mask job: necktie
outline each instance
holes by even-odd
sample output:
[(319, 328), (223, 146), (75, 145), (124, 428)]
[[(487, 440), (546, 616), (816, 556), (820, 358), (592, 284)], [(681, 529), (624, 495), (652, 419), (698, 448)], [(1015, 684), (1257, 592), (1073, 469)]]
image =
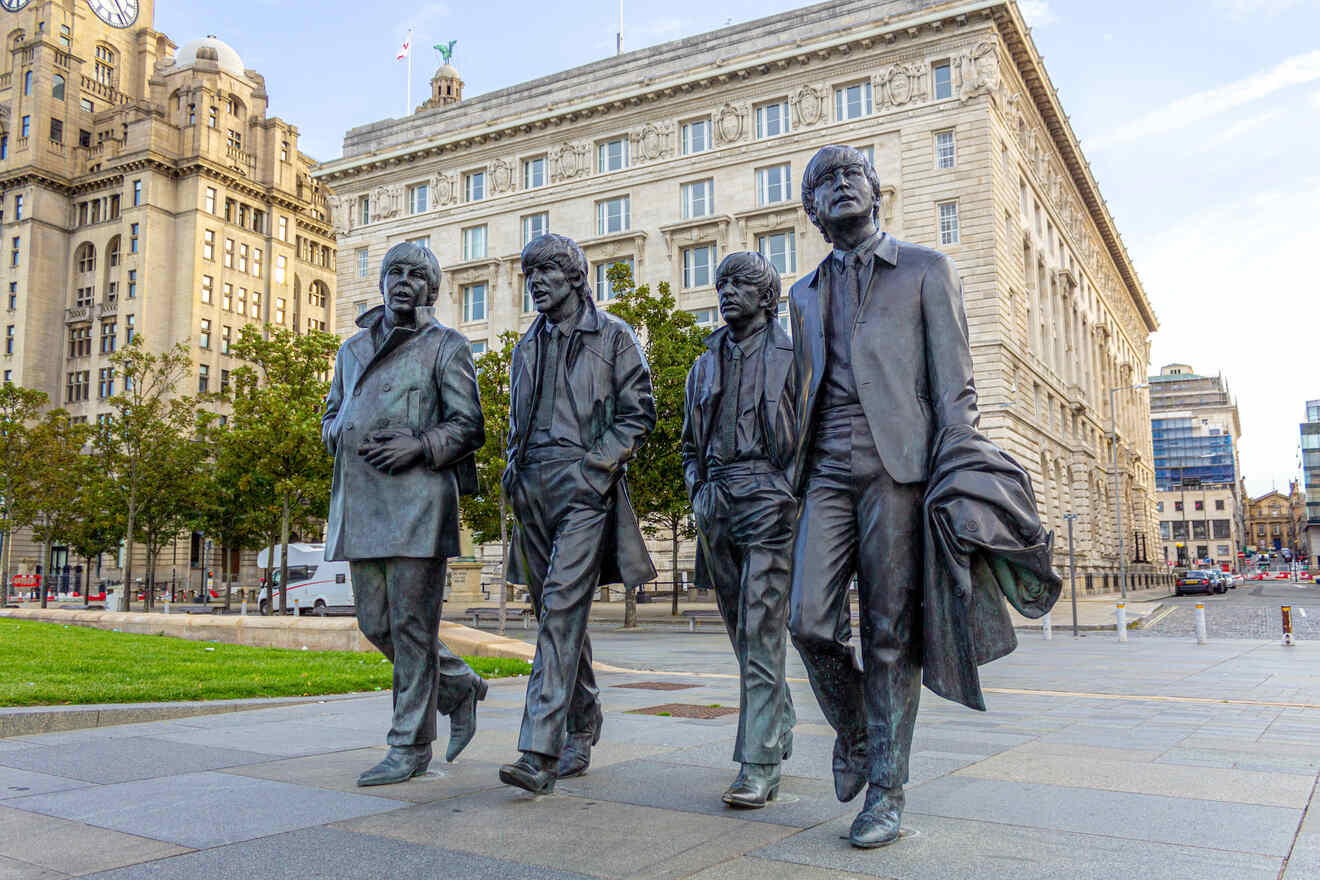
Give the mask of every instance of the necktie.
[(559, 333), (556, 329), (549, 334), (542, 360), (542, 378), (540, 392), (540, 402), (537, 408), (535, 423), (535, 429), (550, 432), (556, 401), (559, 355)]
[(861, 272), (861, 261), (859, 255), (850, 252), (846, 257), (844, 274), (845, 286), (849, 299), (849, 310), (854, 316), (860, 300)]
[(723, 453), (726, 457), (726, 463), (733, 461), (736, 455), (737, 422), (739, 413), (738, 409), (743, 363), (743, 353), (739, 345), (733, 343), (730, 349), (730, 361), (721, 403), (720, 419)]

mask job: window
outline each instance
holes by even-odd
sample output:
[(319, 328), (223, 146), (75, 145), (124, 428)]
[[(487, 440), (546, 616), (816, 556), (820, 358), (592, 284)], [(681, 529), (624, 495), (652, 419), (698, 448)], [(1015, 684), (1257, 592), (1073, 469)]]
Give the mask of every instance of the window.
[(285, 314), (286, 300), (282, 297), (275, 298), (274, 319), (274, 323), (283, 324), (285, 320)]
[(288, 242), (288, 217), (281, 215), (278, 219), (278, 231), (277, 236), (281, 241)]
[(4, 159), (7, 158), (8, 148), (8, 134), (0, 135), (0, 159)]
[(241, 150), (242, 146), (242, 134), (235, 130), (229, 129), (227, 133), (227, 146), (233, 150)]
[(235, 244), (234, 240), (230, 238), (226, 238), (224, 243), (223, 264), (226, 268), (233, 268), (234, 248)]
[(251, 294), (249, 316), (253, 318), (261, 318), (261, 293), (254, 290)]
[(407, 205), (409, 214), (416, 214), (426, 212), (428, 203), (428, 184), (422, 183), (407, 187)]
[[(369, 196), (364, 195), (359, 197), (358, 204), (359, 221), (361, 225), (367, 225), (370, 221), (370, 207)], [(287, 235), (282, 235), (281, 239), (287, 242)]]
[(91, 329), (88, 325), (83, 327), (71, 328), (69, 332), (69, 357), (74, 358), (87, 356), (91, 355)]
[(1204, 510), (1204, 504), (1203, 500), (1194, 500), (1194, 510), (1199, 511)]
[(870, 145), (861, 145), (853, 147), (864, 156), (865, 156), (868, 163), (874, 168), (874, 146)]
[(23, 200), (23, 196), (20, 194), (15, 194), (14, 207), (15, 220), (22, 220)]
[(548, 232), (548, 212), (542, 212), (521, 217), (522, 235), (522, 242), (524, 247), (534, 239)]
[(485, 175), (484, 170), (471, 172), (464, 175), (464, 191), (465, 201), (470, 202), (483, 200), (485, 196)]
[(932, 77), (934, 88), (934, 98), (938, 100), (952, 97), (951, 65), (948, 61), (938, 63), (933, 66)]
[(28, 97), (31, 93), (31, 89), (33, 82), (33, 71), (29, 70), (24, 72), (23, 77), (23, 95)]
[(793, 230), (757, 235), (757, 251), (769, 260), (781, 274), (791, 274), (796, 272), (795, 240)]
[(72, 372), (67, 375), (66, 388), (66, 402), (79, 402), (88, 400), (90, 377), (90, 370)]
[(59, 41), (61, 46), (66, 49), (71, 48), (71, 29), (69, 25), (65, 25), (61, 24), (59, 30)]
[(959, 243), (958, 207), (956, 202), (946, 202), (938, 205), (939, 240), (941, 245), (950, 245)]
[(463, 322), (481, 321), (486, 319), (486, 301), (487, 285), (482, 282), (464, 286), (462, 290), (463, 298)]
[(211, 325), (211, 320), (203, 318), (200, 322), (199, 345), (202, 349), (210, 349)]
[(713, 308), (691, 310), (697, 328), (710, 329), (715, 327), (719, 322), (719, 313), (717, 309)]
[(198, 382), (198, 393), (207, 393), (209, 388), (209, 366), (205, 364), (199, 365)]
[(208, 304), (212, 303), (213, 293), (213, 278), (209, 275), (203, 275), (201, 286), (201, 302)]
[(787, 201), (792, 198), (790, 178), (792, 166), (788, 163), (755, 170), (755, 175), (757, 194), (758, 206)]
[(114, 396), (114, 368), (101, 368), (98, 372), (98, 398), (103, 399)]
[(478, 358), (487, 351), (487, 342), (484, 338), (480, 340), (471, 340), (470, 345), (471, 353), (474, 359)]
[(245, 243), (240, 243), (238, 249), (238, 256), (237, 267), (238, 271), (247, 273), (248, 269), (249, 246)]
[(774, 137), (785, 133), (789, 130), (788, 121), (788, 101), (783, 101), (759, 105), (755, 110), (756, 139)]
[(104, 354), (112, 353), (116, 350), (117, 328), (117, 323), (114, 321), (106, 321), (101, 324), (100, 352)]
[(1174, 501), (1174, 507), (1175, 511), (1184, 511), (1184, 505), (1182, 501)]
[(609, 270), (616, 265), (625, 265), (632, 273), (634, 270), (634, 261), (632, 257), (623, 258), (595, 264), (595, 283), (597, 300), (602, 302), (614, 299), (616, 295), (613, 285), (608, 276)]
[(135, 254), (139, 252), (140, 224), (134, 223), (130, 225), (130, 245), (129, 252)]
[(422, 236), (409, 239), (406, 239), (407, 242), (419, 245), (425, 248), (429, 249), (429, 235), (425, 236)]
[(222, 288), (221, 309), (228, 311), (232, 311), (233, 292), (233, 285), (227, 281)]
[(8, 309), (11, 311), (15, 310), (17, 306), (17, 282), (10, 282), (8, 290)]
[(689, 183), (681, 184), (680, 189), (683, 219), (691, 219), (707, 216), (713, 213), (713, 178)]
[(462, 229), (462, 251), (464, 260), (472, 260), (487, 257), (487, 229), (485, 225)]
[(537, 188), (545, 185), (546, 179), (546, 156), (538, 156), (523, 161), (523, 189), (530, 189)]
[(778, 305), (777, 310), (777, 320), (783, 330), (791, 336), (789, 312), (787, 300), (781, 300)]
[(137, 289), (137, 269), (132, 269), (128, 271), (128, 277), (127, 298), (132, 299), (136, 297)]
[(715, 245), (704, 245), (683, 249), (683, 287), (687, 289), (709, 285), (713, 283), (713, 275), (716, 258), (716, 250)]
[(955, 167), (955, 141), (954, 132), (950, 130), (934, 133), (936, 168), (946, 169)]
[[(356, 248), (357, 273), (359, 278), (367, 278), (369, 273), (369, 265), (368, 248), (364, 247)], [(277, 258), (277, 266), (282, 268), (284, 257), (282, 256)], [(282, 278), (277, 280), (283, 280)]]
[(229, 387), (230, 371), (226, 369), (221, 369), (220, 376), (220, 387), (219, 389), (222, 394), (228, 393)]
[(6, 326), (5, 343), (5, 355), (12, 355), (14, 349), (15, 329), (15, 325), (11, 324)]
[(280, 162), (289, 162), (289, 143), (286, 141), (281, 142), (280, 155)]
[(78, 249), (77, 264), (79, 273), (86, 273), (95, 270), (96, 256), (95, 250), (92, 244), (88, 243), (83, 245)]
[(872, 83), (868, 80), (863, 82), (835, 88), (835, 99), (836, 121), (844, 121), (854, 119), (872, 114)]
[(52, 79), (52, 99), (61, 101), (65, 100), (65, 78), (61, 75), (55, 74)]
[(687, 155), (707, 151), (712, 147), (711, 124), (710, 118), (683, 123), (681, 127), (682, 154)]
[(57, 143), (62, 143), (63, 121), (58, 119), (52, 119), (50, 123), (50, 141)]
[(12, 238), (11, 247), (11, 267), (18, 267), (20, 263), (20, 237), (16, 236)]
[(106, 46), (97, 46), (95, 50), (95, 65), (94, 69), (96, 81), (106, 85), (114, 85), (115, 52)]
[(213, 230), (204, 230), (203, 243), (203, 257), (205, 260), (214, 261), (214, 252), (215, 234)]
[(1156, 510), (1161, 513), (1164, 512), (1164, 502), (1158, 501), (1156, 504)]
[(20, 133), (20, 137), (27, 139), (30, 135), (30, 126), (31, 116), (26, 115), (21, 118)]
[[(207, 187), (205, 192), (204, 203), (204, 209), (207, 213), (216, 214), (216, 208), (217, 192), (215, 188), (211, 187)], [(136, 185), (135, 192), (136, 194)]]
[(598, 143), (598, 160), (597, 171), (601, 173), (621, 170), (628, 167), (629, 161), (628, 141), (625, 136)]
[(1224, 499), (1215, 499), (1215, 510), (1220, 511), (1225, 510), (1225, 503)]
[(232, 327), (229, 325), (224, 325), (222, 328), (220, 350), (221, 354), (226, 355), (230, 355), (230, 348), (232, 340)]
[(630, 199), (627, 195), (597, 202), (597, 234), (602, 235), (624, 231), (630, 228)]
[(125, 322), (126, 326), (125, 339), (126, 343), (131, 343), (135, 335), (135, 315), (130, 314), (126, 315)]

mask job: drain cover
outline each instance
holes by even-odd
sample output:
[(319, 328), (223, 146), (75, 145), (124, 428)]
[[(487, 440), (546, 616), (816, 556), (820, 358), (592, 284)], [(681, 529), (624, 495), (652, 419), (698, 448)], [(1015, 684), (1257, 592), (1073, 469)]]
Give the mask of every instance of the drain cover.
[(638, 682), (615, 685), (613, 687), (661, 691), (672, 691), (698, 687), (701, 685), (666, 681), (644, 681)]
[(715, 706), (705, 706), (692, 704), (671, 703), (639, 709), (630, 710), (630, 714), (644, 714), (694, 719), (711, 719), (738, 714), (739, 710), (733, 707)]

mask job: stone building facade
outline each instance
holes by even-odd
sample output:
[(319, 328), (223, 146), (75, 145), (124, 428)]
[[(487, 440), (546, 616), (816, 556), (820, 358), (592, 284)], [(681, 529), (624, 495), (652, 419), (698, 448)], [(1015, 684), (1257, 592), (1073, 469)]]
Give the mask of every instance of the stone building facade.
[[(426, 239), (446, 270), (439, 314), (484, 350), (503, 331), (525, 329), (534, 316), (519, 274), (518, 254), (528, 237), (550, 229), (582, 243), (600, 299), (604, 272), (616, 261), (630, 264), (639, 283), (669, 282), (681, 306), (709, 326), (718, 321), (712, 270), (728, 251), (759, 248), (779, 266), (787, 286), (822, 260), (827, 247), (800, 207), (800, 176), (813, 151), (827, 143), (848, 143), (868, 152), (884, 184), (881, 224), (894, 235), (948, 252), (962, 271), (984, 430), (1031, 470), (1044, 519), (1056, 532), (1059, 565), (1068, 559), (1064, 513), (1075, 512), (1079, 591), (1117, 589), (1118, 550), (1109, 431), (1109, 388), (1136, 384), (1145, 377), (1156, 319), (1016, 5), (1010, 2), (834, 1), (611, 58), (404, 118), (385, 120), (347, 131), (343, 155), (314, 172), (333, 187), (332, 213), (342, 252), (336, 330), (348, 334), (358, 313), (378, 301), (376, 270), (388, 246), (407, 239)], [(1115, 397), (1119, 479), (1129, 571), (1147, 581), (1162, 575), (1144, 549), (1157, 533), (1148, 407), (1144, 394), (1124, 391)]]
[(1206, 483), (1181, 486), (1175, 489), (1157, 491), (1156, 509), (1160, 519), (1160, 539), (1163, 562), (1172, 567), (1212, 567), (1226, 571), (1239, 571), (1241, 567), (1237, 555), (1242, 546), (1243, 530), (1237, 514), (1240, 507), (1235, 487), (1231, 485)]
[(1288, 494), (1274, 490), (1261, 496), (1249, 499), (1247, 506), (1247, 538), (1244, 543), (1247, 550), (1254, 551), (1259, 555), (1273, 554), (1273, 559), (1303, 558), (1309, 554), (1302, 547), (1307, 544), (1304, 534), (1306, 499), (1299, 481), (1291, 481)]
[[(109, 415), (108, 400), (120, 387), (107, 356), (136, 336), (153, 352), (186, 342), (193, 365), (181, 391), (220, 391), (237, 363), (227, 349), (245, 324), (330, 329), (334, 307), (335, 247), (322, 185), (310, 176), (316, 162), (298, 150), (298, 128), (270, 114), (265, 80), (223, 42), (210, 36), (179, 47), (153, 28), (153, 0), (121, 5), (37, 1), (0, 11), (5, 43), (0, 56), (0, 186), (5, 257), (0, 261), (0, 285), (6, 341), (0, 360), (3, 380), (44, 391), (78, 421), (93, 422)], [(200, 542), (185, 537), (162, 553), (161, 567), (178, 575), (199, 564)], [(41, 555), (19, 535), (13, 548), (16, 567)]]

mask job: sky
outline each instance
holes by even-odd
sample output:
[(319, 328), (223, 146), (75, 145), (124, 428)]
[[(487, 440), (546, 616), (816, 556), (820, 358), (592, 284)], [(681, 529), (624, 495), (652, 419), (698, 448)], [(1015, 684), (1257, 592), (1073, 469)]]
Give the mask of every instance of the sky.
[[(1189, 363), (1201, 375), (1224, 374), (1238, 402), (1242, 427), (1240, 458), (1250, 495), (1259, 495), (1299, 477), (1298, 427), (1306, 400), (1320, 398), (1320, 283), (1301, 257), (1320, 246), (1320, 0), (1024, 0), (1019, 4), (1161, 325), (1153, 337), (1151, 370), (1170, 362)], [(413, 31), (413, 105), (424, 100), (439, 56), (430, 46), (457, 40), (453, 59), (470, 97), (610, 56), (615, 49), (619, 2), (428, 2), (387, 8), (344, 0), (292, 3), (275, 0), (229, 0), (225, 4), (158, 0), (154, 26), (178, 43), (215, 33), (266, 78), (273, 113), (298, 126), (302, 151), (323, 160), (340, 156), (345, 130), (405, 112), (407, 65), (394, 59), (410, 27)], [(800, 7), (800, 0), (726, 0), (718, 5), (691, 0), (643, 4), (624, 0), (624, 49), (631, 50)]]

